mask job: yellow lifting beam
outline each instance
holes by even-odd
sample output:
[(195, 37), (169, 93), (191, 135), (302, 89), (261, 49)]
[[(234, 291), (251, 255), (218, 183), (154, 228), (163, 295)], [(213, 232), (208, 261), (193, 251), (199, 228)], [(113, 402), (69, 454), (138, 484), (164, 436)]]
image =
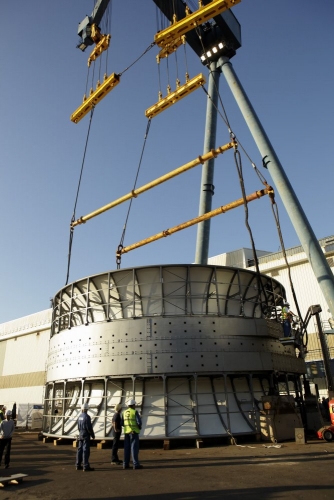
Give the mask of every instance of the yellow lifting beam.
[(158, 102), (149, 108), (145, 112), (145, 116), (148, 118), (152, 118), (174, 104), (179, 100), (183, 98), (207, 82), (203, 74), (200, 74), (195, 77), (187, 81), (184, 85), (180, 86), (174, 91), (169, 93), (165, 98), (161, 98)]
[(186, 38), (187, 37), (183, 36), (177, 38), (172, 41), (172, 43), (168, 44), (161, 49), (159, 53), (156, 57), (158, 63), (159, 63), (161, 59), (167, 57), (178, 49), (183, 43), (184, 46), (186, 42)]
[(88, 67), (90, 67), (92, 61), (95, 61), (103, 52), (109, 48), (110, 43), (111, 35), (103, 35), (102, 37), (93, 50), (90, 55), (88, 59)]
[(94, 217), (111, 209), (133, 198), (135, 198), (140, 194), (177, 176), (186, 171), (215, 157), (236, 146), (237, 143), (231, 142), (196, 158), (190, 162), (138, 188), (108, 204), (82, 217), (71, 223), (72, 228), (89, 220)]
[(235, 5), (241, 2), (241, 0), (213, 0), (208, 4), (201, 7), (193, 13), (186, 14), (186, 17), (179, 21), (177, 21), (167, 28), (157, 33), (154, 38), (156, 44), (161, 47), (171, 44), (175, 39), (181, 36), (214, 17), (229, 9)]
[(92, 24), (91, 29), (91, 37), (96, 44), (96, 46), (91, 53), (88, 59), (88, 67), (90, 67), (92, 61), (94, 61), (101, 55), (103, 51), (107, 50), (109, 48), (111, 36), (110, 34), (106, 35), (102, 34), (99, 27), (95, 24)]
[[(244, 199), (242, 198), (235, 201), (211, 211), (204, 214), (179, 225), (156, 234), (150, 237), (133, 244), (125, 247), (119, 250), (118, 249), (116, 253), (117, 259), (123, 254), (140, 247), (162, 238), (170, 235), (199, 223), (226, 212), (232, 209), (240, 206), (244, 204)], [(273, 195), (274, 192), (272, 186), (267, 186), (269, 187), (255, 192), (245, 197), (248, 203), (249, 202), (262, 197), (266, 195)]]
[(91, 93), (88, 97), (84, 96), (83, 102), (81, 106), (72, 114), (70, 118), (72, 122), (77, 123), (87, 114), (91, 111), (93, 107), (97, 104), (118, 84), (120, 80), (120, 75), (113, 73), (108, 77), (105, 73), (104, 80), (101, 84), (98, 80), (96, 90), (91, 89)]

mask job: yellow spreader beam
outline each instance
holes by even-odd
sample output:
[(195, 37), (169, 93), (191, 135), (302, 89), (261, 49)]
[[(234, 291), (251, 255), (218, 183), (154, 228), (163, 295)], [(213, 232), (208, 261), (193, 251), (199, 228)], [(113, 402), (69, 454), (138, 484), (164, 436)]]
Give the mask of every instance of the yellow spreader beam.
[(97, 43), (95, 47), (91, 53), (88, 59), (88, 67), (90, 67), (92, 61), (94, 61), (105, 51), (109, 48), (111, 36), (110, 34), (106, 35), (103, 35), (99, 41)]
[(97, 104), (118, 84), (120, 80), (120, 75), (113, 73), (108, 77), (105, 74), (103, 83), (98, 82), (97, 86), (95, 91), (91, 91), (89, 97), (84, 96), (83, 104), (72, 114), (70, 118), (72, 122), (77, 123), (87, 114), (91, 111), (93, 107)]
[(157, 62), (159, 63), (161, 59), (167, 57), (178, 49), (182, 44), (185, 45), (186, 41), (185, 35), (177, 38), (173, 40), (173, 42), (165, 46), (161, 49), (159, 53), (156, 57), (157, 58)]
[[(150, 237), (133, 244), (125, 247), (120, 250), (117, 250), (116, 255), (118, 259), (123, 254), (152, 242), (175, 233), (179, 231), (199, 223), (226, 212), (232, 209), (240, 206), (244, 204), (244, 199), (242, 198), (209, 212), (169, 229), (168, 229)], [(272, 187), (269, 186), (268, 188), (261, 190), (257, 191), (246, 197), (247, 202), (249, 202), (262, 197), (266, 195), (272, 195), (274, 191)]]
[(124, 202), (136, 197), (140, 194), (177, 176), (186, 171), (215, 157), (236, 146), (236, 143), (231, 142), (196, 158), (190, 162), (138, 188), (110, 203), (86, 215), (81, 217), (72, 223), (71, 224), (72, 228), (87, 221), (92, 218), (111, 209)]
[(179, 21), (177, 21), (167, 28), (157, 33), (154, 38), (155, 43), (159, 46), (162, 47), (172, 43), (172, 41), (190, 31), (196, 27), (206, 22), (210, 19), (229, 9), (235, 5), (241, 2), (241, 0), (214, 0), (190, 14), (186, 15), (186, 17)]
[(148, 118), (152, 118), (160, 113), (177, 102), (207, 82), (203, 74), (200, 74), (195, 77), (187, 81), (184, 85), (180, 86), (174, 91), (169, 93), (166, 97), (162, 98), (155, 104), (149, 108), (145, 112), (145, 116)]

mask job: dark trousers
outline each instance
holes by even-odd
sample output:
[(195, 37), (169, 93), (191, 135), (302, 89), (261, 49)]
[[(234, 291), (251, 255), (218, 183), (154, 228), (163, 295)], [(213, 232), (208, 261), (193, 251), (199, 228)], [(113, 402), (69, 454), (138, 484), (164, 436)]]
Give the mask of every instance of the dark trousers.
[(90, 437), (83, 439), (79, 439), (78, 444), (76, 463), (76, 466), (79, 467), (82, 465), (84, 469), (89, 468), (90, 466), (89, 462), (90, 450)]
[(118, 462), (119, 460), (118, 453), (119, 445), (121, 434), (121, 432), (115, 432), (113, 441), (112, 450), (111, 461), (114, 462)]
[(3, 452), (5, 451), (5, 455), (4, 459), (5, 465), (6, 466), (10, 464), (10, 458), (11, 444), (12, 438), (7, 438), (3, 439), (0, 439), (0, 464), (2, 461)]
[(291, 324), (289, 320), (287, 318), (285, 321), (284, 319), (283, 325), (284, 337), (290, 337), (291, 335)]

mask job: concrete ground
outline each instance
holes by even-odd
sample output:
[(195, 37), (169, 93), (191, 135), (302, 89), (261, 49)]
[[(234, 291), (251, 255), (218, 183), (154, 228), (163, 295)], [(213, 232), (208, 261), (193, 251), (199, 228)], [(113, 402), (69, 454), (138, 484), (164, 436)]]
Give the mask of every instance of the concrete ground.
[(262, 443), (246, 444), (242, 446), (224, 446), (218, 445), (197, 449), (191, 441), (187, 446), (166, 451), (162, 450), (162, 442), (157, 445), (143, 443), (140, 452), (140, 460), (144, 467), (144, 470), (123, 470), (121, 466), (110, 465), (110, 449), (99, 450), (95, 447), (91, 448), (91, 465), (96, 470), (89, 473), (75, 470), (75, 458), (76, 450), (70, 443), (57, 446), (39, 441), (35, 433), (17, 433), (13, 439), (10, 469), (6, 470), (2, 466), (0, 472), (1, 477), (19, 473), (29, 474), (20, 485), (8, 485), (0, 489), (0, 500), (37, 500), (117, 499), (126, 498), (134, 500), (194, 500), (285, 499), (334, 499), (334, 444), (315, 440), (303, 445), (292, 442), (282, 443), (280, 448), (266, 448)]

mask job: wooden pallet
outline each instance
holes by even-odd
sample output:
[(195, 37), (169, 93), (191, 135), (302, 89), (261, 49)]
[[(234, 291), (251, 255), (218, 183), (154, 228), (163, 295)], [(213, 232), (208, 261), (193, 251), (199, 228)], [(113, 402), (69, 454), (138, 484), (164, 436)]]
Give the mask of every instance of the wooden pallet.
[(18, 484), (22, 482), (24, 477), (26, 477), (29, 475), (25, 474), (15, 474), (10, 476), (4, 477), (0, 477), (0, 487), (4, 487), (5, 485), (12, 484)]

